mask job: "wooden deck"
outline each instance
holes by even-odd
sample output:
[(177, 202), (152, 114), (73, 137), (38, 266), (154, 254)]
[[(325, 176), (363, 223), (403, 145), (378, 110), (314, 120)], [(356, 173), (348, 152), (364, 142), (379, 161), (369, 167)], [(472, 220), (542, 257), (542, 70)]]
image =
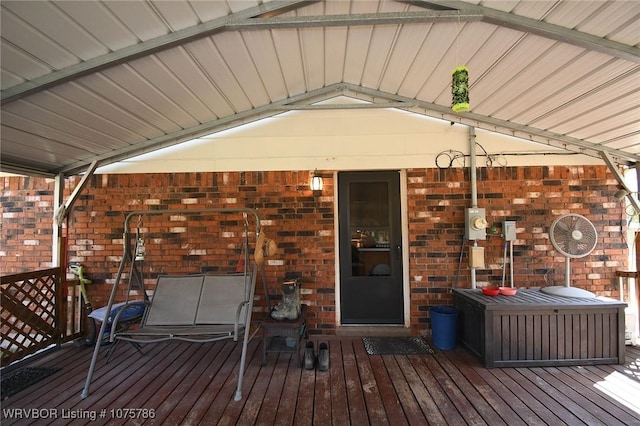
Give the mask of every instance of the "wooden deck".
[[(142, 357), (128, 343), (118, 347), (110, 362), (100, 357), (89, 397), (80, 399), (93, 348), (79, 348), (69, 345), (29, 362), (33, 366), (61, 367), (60, 371), (2, 402), (1, 424), (26, 424), (18, 415), (46, 416), (50, 418), (28, 421), (34, 424), (137, 424), (316, 425), (416, 425), (437, 424), (535, 425), (539, 424), (640, 425), (640, 347), (626, 347), (626, 364), (576, 367), (501, 368), (488, 370), (464, 348), (422, 356), (368, 356), (360, 338), (329, 338), (331, 366), (328, 372), (302, 370), (290, 354), (270, 354), (266, 365), (261, 365), (262, 352), (259, 338), (249, 344), (249, 362), (245, 377), (242, 401), (233, 401), (241, 345), (229, 341), (204, 344), (172, 343), (148, 345)], [(133, 419), (119, 418), (126, 415), (138, 418)]]

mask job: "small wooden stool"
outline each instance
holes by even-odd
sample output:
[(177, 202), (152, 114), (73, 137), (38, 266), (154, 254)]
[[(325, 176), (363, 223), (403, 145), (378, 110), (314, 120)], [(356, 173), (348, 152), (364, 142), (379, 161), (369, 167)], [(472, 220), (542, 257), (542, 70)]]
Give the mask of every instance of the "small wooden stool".
[(263, 331), (263, 356), (262, 365), (266, 364), (266, 359), (267, 353), (276, 352), (297, 353), (299, 366), (302, 366), (301, 347), (301, 341), (308, 338), (306, 323), (307, 305), (301, 304), (301, 313), (296, 320), (276, 320), (269, 317), (260, 324)]

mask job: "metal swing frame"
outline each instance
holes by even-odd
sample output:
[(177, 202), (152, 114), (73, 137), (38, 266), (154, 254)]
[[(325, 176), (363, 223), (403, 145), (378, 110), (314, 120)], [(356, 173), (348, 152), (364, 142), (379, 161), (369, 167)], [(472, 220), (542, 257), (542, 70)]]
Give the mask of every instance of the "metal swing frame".
[[(120, 339), (141, 343), (177, 339), (192, 341), (205, 342), (231, 338), (237, 340), (239, 331), (243, 332), (242, 349), (237, 388), (234, 399), (237, 401), (242, 399), (242, 385), (244, 373), (246, 366), (246, 355), (248, 343), (250, 339), (250, 327), (258, 266), (255, 261), (250, 263), (248, 241), (248, 215), (254, 216), (256, 229), (256, 242), (262, 233), (259, 215), (256, 210), (248, 208), (216, 209), (159, 210), (147, 211), (135, 211), (128, 214), (124, 222), (123, 247), (123, 254), (116, 277), (106, 309), (105, 318), (109, 318), (112, 309), (118, 292), (118, 288), (122, 281), (124, 271), (127, 263), (134, 265), (136, 253), (131, 252), (130, 220), (135, 216), (173, 214), (224, 213), (242, 213), (244, 217), (244, 228), (243, 245), (244, 257), (242, 278), (244, 282), (244, 300), (236, 311), (235, 323), (226, 321), (220, 325), (222, 331), (213, 332), (210, 327), (203, 331), (206, 326), (200, 326), (195, 323), (184, 333), (176, 333), (174, 328), (169, 328), (154, 334), (156, 338), (149, 339), (149, 335), (144, 335), (137, 339), (128, 334), (118, 335), (116, 319), (111, 326), (110, 341), (116, 341)], [(88, 396), (100, 349), (108, 322), (103, 320), (98, 334), (84, 388), (81, 395), (83, 399)], [(144, 323), (149, 317), (150, 312), (153, 308), (154, 295), (144, 315), (142, 326), (144, 329)], [(208, 298), (211, 302), (212, 294), (210, 289)], [(190, 339), (190, 333), (197, 337)], [(207, 278), (203, 276), (203, 285)], [(200, 313), (200, 305), (196, 308)], [(208, 311), (203, 307), (202, 312)], [(238, 326), (241, 318), (241, 327)], [(203, 288), (201, 295), (205, 292)]]

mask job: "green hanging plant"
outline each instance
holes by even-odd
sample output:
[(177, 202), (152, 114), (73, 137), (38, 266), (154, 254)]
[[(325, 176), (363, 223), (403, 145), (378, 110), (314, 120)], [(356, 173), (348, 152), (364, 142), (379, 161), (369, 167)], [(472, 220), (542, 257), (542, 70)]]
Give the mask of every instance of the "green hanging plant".
[(469, 102), (468, 68), (464, 66), (459, 66), (454, 69), (452, 73), (452, 110), (457, 113), (460, 112), (464, 112), (468, 111), (470, 107)]

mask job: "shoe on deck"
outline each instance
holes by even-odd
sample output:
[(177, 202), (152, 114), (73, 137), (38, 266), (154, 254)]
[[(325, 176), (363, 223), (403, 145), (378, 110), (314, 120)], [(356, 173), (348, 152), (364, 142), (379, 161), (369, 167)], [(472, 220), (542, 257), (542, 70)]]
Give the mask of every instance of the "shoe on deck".
[(320, 343), (319, 347), (318, 356), (318, 369), (321, 371), (327, 371), (329, 368), (329, 352), (328, 345), (325, 343)]
[(314, 344), (312, 341), (308, 341), (305, 347), (304, 360), (304, 368), (307, 370), (312, 370), (315, 368), (316, 358), (314, 346)]

